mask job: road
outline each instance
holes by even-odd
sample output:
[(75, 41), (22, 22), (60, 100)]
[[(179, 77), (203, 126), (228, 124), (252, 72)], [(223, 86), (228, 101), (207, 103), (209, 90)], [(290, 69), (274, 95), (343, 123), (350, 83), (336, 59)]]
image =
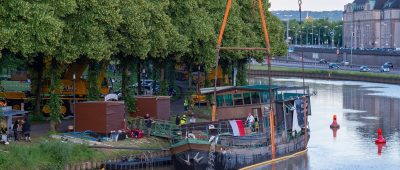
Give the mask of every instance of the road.
[[(302, 68), (302, 64), (301, 61), (297, 60), (283, 60), (273, 59), (272, 61), (272, 65), (275, 66), (287, 67), (294, 68)], [(328, 67), (329, 63), (319, 63), (318, 61), (314, 61), (309, 59), (305, 59), (304, 64), (304, 68), (307, 69), (329, 70), (333, 70)], [(380, 72), (380, 66), (368, 66), (370, 69), (369, 73), (370, 72), (384, 74), (400, 74), (400, 69), (396, 68), (392, 69), (391, 68), (389, 72)], [(359, 72), (360, 65), (345, 65), (339, 64), (337, 65), (341, 68), (339, 70), (357, 71)], [(254, 64), (260, 64), (258, 63), (251, 63)]]

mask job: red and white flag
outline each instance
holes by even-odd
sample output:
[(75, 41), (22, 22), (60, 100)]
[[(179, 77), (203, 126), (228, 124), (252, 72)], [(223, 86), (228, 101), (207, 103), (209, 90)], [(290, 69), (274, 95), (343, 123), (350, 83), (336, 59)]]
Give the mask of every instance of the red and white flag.
[(229, 122), (231, 126), (233, 131), (233, 135), (236, 136), (245, 136), (245, 131), (242, 120), (230, 120)]

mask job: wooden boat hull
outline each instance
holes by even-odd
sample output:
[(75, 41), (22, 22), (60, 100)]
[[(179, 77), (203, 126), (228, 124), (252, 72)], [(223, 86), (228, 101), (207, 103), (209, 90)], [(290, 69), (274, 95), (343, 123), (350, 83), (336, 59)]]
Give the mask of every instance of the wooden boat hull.
[[(237, 169), (245, 167), (251, 165), (271, 160), (271, 146), (254, 146), (250, 145), (234, 146), (227, 146), (217, 145), (214, 154), (215, 157), (213, 161), (214, 163), (213, 169)], [(171, 150), (172, 155), (172, 159), (175, 169), (203, 170), (210, 166), (209, 152), (210, 148), (210, 144), (198, 143), (191, 141), (187, 141), (186, 143), (179, 146), (172, 147)], [(306, 146), (310, 137), (308, 136), (306, 141), (303, 135), (294, 139), (289, 140), (288, 142), (284, 142), (277, 140), (276, 149), (276, 158), (277, 158), (293, 154), (294, 153), (306, 150)], [(306, 144), (303, 142), (307, 142)]]

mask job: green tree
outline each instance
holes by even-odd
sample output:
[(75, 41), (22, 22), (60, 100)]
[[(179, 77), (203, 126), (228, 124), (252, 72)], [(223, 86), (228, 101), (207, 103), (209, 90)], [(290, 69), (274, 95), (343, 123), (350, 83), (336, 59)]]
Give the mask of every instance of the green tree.
[(215, 57), (215, 50), (216, 35), (214, 29), (214, 20), (211, 15), (207, 7), (207, 0), (190, 0), (180, 1), (176, 0), (171, 2), (170, 7), (168, 12), (172, 19), (172, 23), (176, 26), (180, 34), (184, 35), (187, 40), (189, 41), (186, 52), (182, 55), (178, 61), (182, 62), (188, 67), (189, 73), (189, 87), (192, 83), (191, 81), (192, 79), (191, 72), (193, 65), (201, 64), (210, 69), (214, 65)]

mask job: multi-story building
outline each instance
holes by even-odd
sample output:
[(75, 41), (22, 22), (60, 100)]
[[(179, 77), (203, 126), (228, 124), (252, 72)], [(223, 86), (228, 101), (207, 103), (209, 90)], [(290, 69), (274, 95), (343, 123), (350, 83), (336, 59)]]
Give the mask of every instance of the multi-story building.
[(349, 48), (351, 47), (356, 48), (400, 48), (400, 0), (353, 0), (355, 1), (344, 6), (343, 25), (343, 46)]

